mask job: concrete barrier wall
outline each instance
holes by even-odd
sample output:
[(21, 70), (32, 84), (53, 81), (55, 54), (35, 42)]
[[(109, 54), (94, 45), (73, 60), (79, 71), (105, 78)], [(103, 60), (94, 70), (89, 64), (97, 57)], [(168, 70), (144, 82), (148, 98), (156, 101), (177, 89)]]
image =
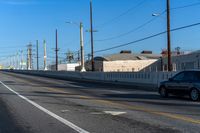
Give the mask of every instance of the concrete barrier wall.
[(171, 77), (177, 73), (173, 72), (133, 72), (129, 73), (105, 73), (104, 76), (106, 81), (112, 81), (125, 82), (136, 83), (153, 84), (158, 86), (161, 81), (167, 80)]
[(12, 72), (25, 74), (41, 76), (46, 77), (64, 79), (75, 79), (92, 80), (105, 82), (118, 83), (141, 86), (158, 87), (160, 82), (166, 80), (176, 74), (176, 72), (81, 72), (60, 71), (44, 71), (26, 70), (13, 70)]

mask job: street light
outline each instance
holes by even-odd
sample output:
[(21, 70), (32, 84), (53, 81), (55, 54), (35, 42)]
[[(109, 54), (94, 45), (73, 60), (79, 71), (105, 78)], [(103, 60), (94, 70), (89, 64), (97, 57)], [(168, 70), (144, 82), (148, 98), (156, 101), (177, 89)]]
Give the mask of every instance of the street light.
[(156, 17), (161, 15), (158, 13), (153, 13), (152, 16), (156, 16)]
[[(166, 9), (167, 15), (166, 14), (167, 18), (167, 49), (168, 55), (167, 53), (168, 59), (168, 71), (172, 71), (172, 66), (171, 51), (171, 38), (170, 29), (171, 31), (170, 26), (170, 0), (166, 0), (166, 5), (167, 11)], [(160, 16), (162, 15), (158, 13), (153, 13), (152, 16), (157, 16), (155, 17)]]
[(83, 35), (83, 24), (81, 21), (80, 24), (73, 22), (69, 21), (71, 22), (65, 22), (69, 24), (73, 24), (79, 27), (80, 29), (80, 43), (81, 57), (81, 67), (80, 71), (83, 72), (87, 71), (85, 70), (84, 59), (84, 48)]
[(78, 27), (81, 25), (77, 23), (72, 21), (66, 21), (68, 22), (64, 22), (68, 24), (73, 24), (77, 26)]
[(161, 18), (165, 20), (166, 18), (161, 15), (164, 13), (154, 13), (150, 16), (157, 17)]

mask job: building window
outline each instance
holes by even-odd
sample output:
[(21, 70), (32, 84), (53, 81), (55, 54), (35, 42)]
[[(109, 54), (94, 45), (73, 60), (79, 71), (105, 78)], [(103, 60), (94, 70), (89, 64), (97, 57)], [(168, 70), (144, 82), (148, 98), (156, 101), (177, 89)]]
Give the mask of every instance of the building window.
[(181, 63), (181, 69), (184, 70), (185, 68), (185, 64), (183, 63)]
[(150, 74), (148, 74), (148, 79), (150, 79)]
[(185, 69), (194, 69), (194, 62), (186, 62), (185, 65)]
[(168, 70), (167, 65), (166, 63), (164, 66), (164, 71), (167, 71)]
[(177, 70), (177, 66), (176, 63), (173, 63), (173, 71), (176, 71)]

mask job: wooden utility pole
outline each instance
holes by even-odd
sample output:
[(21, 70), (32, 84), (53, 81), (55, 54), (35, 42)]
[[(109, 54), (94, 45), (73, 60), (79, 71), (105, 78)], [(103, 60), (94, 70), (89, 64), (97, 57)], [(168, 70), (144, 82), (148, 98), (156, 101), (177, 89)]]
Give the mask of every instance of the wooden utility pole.
[(93, 34), (93, 17), (92, 4), (92, 0), (90, 0), (90, 27), (91, 41), (91, 59), (92, 71), (95, 71), (94, 64), (94, 47)]
[(167, 0), (167, 42), (168, 56), (168, 71), (172, 71), (172, 67), (171, 56), (171, 43), (170, 28), (170, 0)]
[(56, 55), (56, 72), (58, 69), (58, 50), (59, 52), (58, 47), (58, 37), (57, 28), (56, 31), (56, 47), (55, 51)]
[(37, 60), (37, 70), (39, 70), (39, 57), (38, 53), (39, 55), (38, 50), (38, 40), (36, 40), (36, 46), (37, 58), (36, 56)]

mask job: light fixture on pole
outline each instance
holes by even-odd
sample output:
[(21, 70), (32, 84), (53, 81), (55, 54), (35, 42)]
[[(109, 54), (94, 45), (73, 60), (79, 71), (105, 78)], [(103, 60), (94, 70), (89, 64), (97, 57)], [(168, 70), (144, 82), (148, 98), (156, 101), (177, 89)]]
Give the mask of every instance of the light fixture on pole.
[[(166, 4), (167, 8), (166, 6), (167, 10), (166, 9), (167, 13), (167, 58), (168, 56), (167, 60), (168, 58), (167, 62), (168, 66), (167, 64), (168, 70), (168, 71), (172, 71), (172, 63), (171, 59), (172, 61), (171, 56), (171, 40), (170, 29), (171, 31), (170, 26), (170, 0), (166, 0)], [(158, 13), (153, 13), (152, 16), (157, 16), (155, 17), (160, 16), (162, 15)]]
[(86, 70), (85, 71), (85, 66), (84, 61), (85, 63), (84, 58), (84, 42), (83, 37), (84, 39), (83, 34), (83, 24), (81, 21), (79, 26), (77, 23), (73, 22), (67, 22), (65, 23), (73, 24), (77, 25), (80, 29), (80, 43), (81, 57), (81, 66), (80, 70), (81, 72), (85, 72)]

